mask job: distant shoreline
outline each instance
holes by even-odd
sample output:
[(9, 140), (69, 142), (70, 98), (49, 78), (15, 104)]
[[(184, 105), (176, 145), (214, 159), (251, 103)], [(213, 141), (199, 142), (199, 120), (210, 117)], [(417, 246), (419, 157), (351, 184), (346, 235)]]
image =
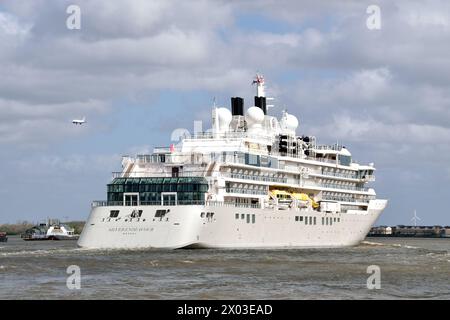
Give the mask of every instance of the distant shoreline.
[(419, 239), (420, 238), (440, 239), (450, 239), (450, 236), (437, 236), (419, 235), (376, 235), (370, 234), (365, 238), (409, 238), (407, 239), (415, 238)]
[[(23, 222), (21, 222), (14, 224), (0, 224), (0, 232), (4, 232), (8, 235), (10, 236), (15, 235), (19, 235), (23, 234), (26, 230), (31, 228), (37, 224), (26, 221)], [(75, 229), (74, 231), (76, 234), (80, 234), (84, 226), (85, 222), (86, 221), (71, 221), (67, 222), (62, 222)]]
[(393, 237), (416, 238), (450, 238), (450, 226), (441, 226), (437, 225), (431, 226), (420, 226), (400, 225), (395, 226), (382, 226), (372, 227), (370, 231), (367, 236), (374, 237)]

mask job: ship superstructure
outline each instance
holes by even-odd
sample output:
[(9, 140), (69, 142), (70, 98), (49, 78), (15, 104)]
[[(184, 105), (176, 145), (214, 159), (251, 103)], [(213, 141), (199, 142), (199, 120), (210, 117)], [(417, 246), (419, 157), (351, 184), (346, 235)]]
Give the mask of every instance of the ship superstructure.
[(340, 145), (319, 145), (313, 136), (297, 136), (298, 119), (284, 110), (281, 119), (268, 115), (264, 78), (258, 74), (253, 82), (256, 86), (255, 104), (244, 112), (244, 100), (239, 97), (231, 97), (231, 109), (214, 107), (212, 111), (212, 130), (183, 137), (179, 143), (166, 148), (155, 148), (153, 154), (122, 158), (122, 172), (113, 173), (113, 179), (107, 186), (107, 201), (93, 201), (92, 211), (79, 240), (80, 247), (99, 248), (268, 248), (291, 247), (335, 247), (356, 245), (363, 240), (373, 224), (387, 204), (387, 200), (377, 200), (375, 190), (366, 186), (374, 179), (374, 164), (362, 165), (354, 162), (348, 149)]

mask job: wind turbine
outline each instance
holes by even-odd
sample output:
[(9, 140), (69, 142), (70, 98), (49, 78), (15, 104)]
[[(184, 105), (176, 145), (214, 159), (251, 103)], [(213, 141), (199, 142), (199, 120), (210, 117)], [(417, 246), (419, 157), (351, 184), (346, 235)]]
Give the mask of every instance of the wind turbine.
[(417, 216), (416, 211), (415, 209), (414, 211), (414, 215), (412, 219), (410, 220), (414, 222), (414, 226), (417, 226), (417, 221), (418, 221), (422, 220)]

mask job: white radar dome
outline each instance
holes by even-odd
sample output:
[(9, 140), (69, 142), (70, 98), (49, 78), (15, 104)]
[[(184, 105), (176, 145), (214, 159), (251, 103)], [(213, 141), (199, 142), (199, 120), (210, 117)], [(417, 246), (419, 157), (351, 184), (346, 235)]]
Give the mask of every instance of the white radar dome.
[(232, 113), (226, 108), (218, 108), (217, 110), (218, 118), (219, 130), (222, 132), (227, 131), (232, 120)]
[(297, 118), (293, 115), (289, 114), (286, 112), (283, 116), (281, 120), (281, 127), (285, 130), (295, 133), (295, 132), (299, 125), (299, 122)]
[(247, 122), (249, 126), (260, 124), (264, 121), (264, 117), (265, 117), (263, 110), (261, 108), (254, 106), (252, 107), (251, 107), (247, 110), (246, 119)]
[(298, 120), (294, 115), (288, 114), (286, 116), (286, 128), (290, 130), (296, 130), (299, 124)]

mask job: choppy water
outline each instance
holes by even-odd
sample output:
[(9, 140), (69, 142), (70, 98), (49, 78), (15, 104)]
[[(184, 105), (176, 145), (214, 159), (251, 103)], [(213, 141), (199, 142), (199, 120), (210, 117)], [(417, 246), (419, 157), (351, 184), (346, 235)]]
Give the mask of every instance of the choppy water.
[[(338, 249), (270, 250), (181, 250), (170, 251), (156, 250), (106, 251), (77, 249), (75, 241), (61, 241), (27, 242), (11, 236), (8, 243), (0, 243), (0, 299), (300, 299), (450, 299), (450, 239), (424, 239), (370, 238), (358, 247)], [(69, 290), (66, 285), (67, 274), (66, 270), (69, 265), (78, 265), (81, 270), (81, 290)], [(381, 290), (367, 290), (366, 281), (369, 276), (366, 272), (369, 265), (378, 265), (381, 269)]]

